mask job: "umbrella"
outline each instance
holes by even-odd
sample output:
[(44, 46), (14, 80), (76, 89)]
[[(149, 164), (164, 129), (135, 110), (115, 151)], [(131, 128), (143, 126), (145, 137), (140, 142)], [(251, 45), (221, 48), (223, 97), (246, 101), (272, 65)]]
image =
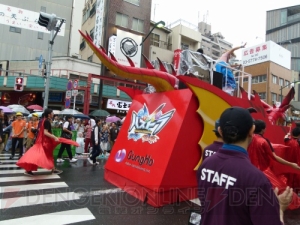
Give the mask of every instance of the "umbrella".
[(60, 114), (61, 111), (59, 110), (53, 110), (54, 115)]
[(4, 106), (0, 106), (0, 109), (2, 109), (3, 113), (12, 113), (15, 111), (13, 111), (9, 108)]
[(36, 110), (41, 110), (42, 112), (43, 108), (43, 107), (39, 105), (31, 105), (27, 107), (27, 109)]
[(107, 117), (106, 120), (106, 122), (113, 123), (111, 122), (116, 122), (122, 120), (120, 118), (115, 116), (110, 116), (112, 117)]
[[(44, 112), (36, 112), (34, 113), (38, 114), (39, 117), (41, 117), (43, 113)], [(31, 114), (27, 117), (31, 118), (32, 116), (32, 114)]]
[(110, 115), (107, 111), (103, 110), (98, 109), (100, 110), (96, 110), (92, 111), (89, 115), (91, 116), (98, 117), (105, 117)]
[(76, 110), (72, 109), (65, 109), (63, 110), (58, 114), (63, 115), (71, 115), (78, 114), (82, 114), (82, 113)]
[(75, 118), (86, 119), (90, 119), (90, 117), (86, 115), (82, 114), (73, 114), (74, 119)]
[(6, 106), (9, 108), (14, 112), (20, 112), (24, 114), (29, 115), (30, 113), (25, 107), (21, 105), (14, 104), (12, 105)]

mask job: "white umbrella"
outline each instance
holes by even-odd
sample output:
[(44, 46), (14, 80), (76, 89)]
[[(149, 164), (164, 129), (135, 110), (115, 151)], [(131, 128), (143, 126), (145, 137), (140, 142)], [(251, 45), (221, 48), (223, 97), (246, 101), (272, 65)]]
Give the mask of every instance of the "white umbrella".
[(54, 115), (60, 114), (61, 111), (59, 110), (53, 110)]
[(13, 111), (16, 112), (21, 112), (21, 113), (29, 115), (30, 113), (25, 107), (21, 105), (14, 104), (12, 105), (6, 106), (9, 108)]
[(78, 114), (82, 114), (82, 113), (76, 110), (72, 109), (65, 109), (63, 110), (58, 114), (63, 115), (71, 115)]
[[(44, 112), (35, 112), (36, 115), (37, 113), (39, 117), (41, 117), (43, 113)], [(32, 114), (31, 114), (27, 117), (31, 118), (32, 116)]]

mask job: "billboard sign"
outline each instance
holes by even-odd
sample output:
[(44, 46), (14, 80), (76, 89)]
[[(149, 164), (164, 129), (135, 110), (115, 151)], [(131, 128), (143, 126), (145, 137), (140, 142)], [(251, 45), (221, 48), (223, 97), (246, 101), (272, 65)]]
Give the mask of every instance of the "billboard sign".
[(141, 57), (142, 51), (141, 53), (142, 47), (141, 48), (140, 44), (142, 41), (142, 36), (140, 35), (135, 35), (135, 34), (124, 31), (118, 29), (117, 31), (116, 46), (115, 56), (118, 62), (123, 65), (130, 66), (130, 65), (126, 57), (127, 56), (132, 60), (135, 65), (135, 67), (140, 67)]
[(290, 69), (291, 65), (291, 52), (279, 45), (272, 41), (268, 41), (248, 48), (243, 49), (242, 54), (242, 64), (245, 66), (249, 66), (269, 61), (273, 62), (288, 69)]
[[(44, 27), (39, 25), (38, 22), (39, 17), (40, 13), (10, 6), (6, 5), (0, 4), (0, 24), (9, 25), (7, 26), (15, 27), (32, 30), (40, 32), (49, 33), (51, 32)], [(64, 36), (65, 30), (65, 24), (64, 22), (58, 34), (60, 36)], [(60, 23), (60, 21), (57, 22)]]
[(94, 41), (93, 39), (94, 44), (98, 47), (102, 44), (103, 26), (104, 14), (104, 0), (97, 0), (96, 5), (96, 14), (94, 36)]

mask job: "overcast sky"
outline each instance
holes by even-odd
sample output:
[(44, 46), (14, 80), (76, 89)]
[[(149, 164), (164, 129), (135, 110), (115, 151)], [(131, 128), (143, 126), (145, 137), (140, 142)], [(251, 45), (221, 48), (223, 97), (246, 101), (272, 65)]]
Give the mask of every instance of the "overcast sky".
[[(235, 46), (239, 46), (243, 42), (247, 42), (247, 48), (265, 41), (266, 15), (266, 11), (286, 7), (297, 5), (300, 5), (300, 0), (272, 0), (226, 0), (183, 0), (179, 1), (169, 0), (152, 0), (152, 10), (151, 19), (156, 22), (163, 20), (168, 24), (174, 22), (179, 19), (185, 20), (195, 25), (202, 21), (204, 16), (206, 21), (212, 26), (212, 33), (221, 32), (227, 41), (231, 42)], [(239, 54), (236, 55), (240, 58)]]

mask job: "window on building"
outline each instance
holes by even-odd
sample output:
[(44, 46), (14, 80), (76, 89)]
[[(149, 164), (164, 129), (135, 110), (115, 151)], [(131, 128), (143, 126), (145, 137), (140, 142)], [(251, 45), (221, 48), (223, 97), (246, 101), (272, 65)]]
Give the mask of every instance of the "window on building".
[(143, 33), (144, 31), (144, 21), (136, 18), (133, 18), (132, 25), (132, 30), (133, 30)]
[(89, 10), (89, 8), (85, 8), (83, 11), (83, 14), (82, 23), (86, 23), (85, 22), (89, 17), (89, 13), (90, 15)]
[(87, 61), (89, 62), (93, 62), (93, 55), (89, 56), (91, 57), (88, 57)]
[(265, 75), (261, 75), (259, 76), (258, 77), (258, 81), (259, 83), (266, 82), (267, 76)]
[(94, 29), (93, 27), (90, 31), (90, 35), (93, 41), (94, 39)]
[(116, 25), (124, 27), (126, 27), (127, 29), (128, 25), (128, 16), (124, 14), (120, 13), (117, 12), (116, 15)]
[(45, 12), (46, 14), (46, 7), (42, 6), (41, 5), (40, 12)]
[(80, 50), (83, 50), (86, 46), (85, 40), (82, 40), (81, 44), (80, 45)]
[(261, 92), (257, 94), (260, 96), (260, 99), (266, 99), (266, 92)]
[(285, 85), (288, 86), (290, 85), (290, 82), (287, 80), (285, 80)]
[(287, 9), (282, 9), (281, 12), (281, 25), (288, 23), (287, 22)]
[(41, 32), (38, 32), (38, 39), (44, 40), (43, 39), (43, 34), (45, 33)]
[(277, 102), (277, 94), (275, 93), (271, 93), (271, 99), (274, 103)]
[(284, 80), (281, 78), (279, 78), (279, 84), (280, 86), (284, 86)]
[(93, 17), (94, 14), (95, 16), (96, 10), (96, 4), (94, 4), (91, 9), (89, 13), (89, 17)]
[(188, 50), (189, 49), (189, 45), (184, 43), (181, 43), (181, 50)]
[(160, 45), (160, 35), (153, 33), (151, 33), (151, 45), (153, 45), (157, 47), (161, 46)]
[(125, 1), (139, 6), (140, 2), (140, 0), (123, 0)]
[(283, 96), (279, 94), (278, 97), (278, 101), (281, 102), (282, 102), (283, 98)]
[(258, 77), (256, 76), (254, 77), (252, 77), (252, 84), (254, 84), (258, 83)]
[(248, 78), (243, 78), (243, 82), (248, 82)]
[(277, 84), (278, 83), (277, 80), (277, 76), (273, 75), (272, 76), (272, 83)]
[(21, 33), (21, 28), (14, 27), (10, 27), (9, 31), (11, 32), (20, 33)]

